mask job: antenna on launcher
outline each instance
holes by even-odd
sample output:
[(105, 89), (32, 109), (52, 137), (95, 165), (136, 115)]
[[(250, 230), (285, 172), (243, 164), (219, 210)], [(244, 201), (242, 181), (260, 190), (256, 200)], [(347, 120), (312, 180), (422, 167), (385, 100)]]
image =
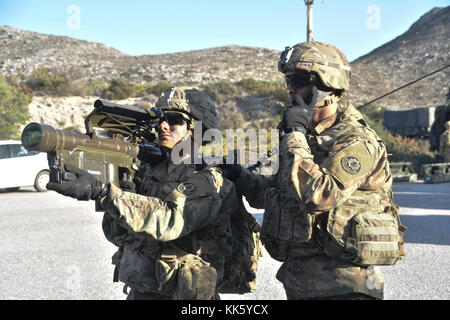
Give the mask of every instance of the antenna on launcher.
[(314, 0), (304, 0), (305, 4), (307, 7), (307, 41), (309, 42), (313, 41), (313, 4)]

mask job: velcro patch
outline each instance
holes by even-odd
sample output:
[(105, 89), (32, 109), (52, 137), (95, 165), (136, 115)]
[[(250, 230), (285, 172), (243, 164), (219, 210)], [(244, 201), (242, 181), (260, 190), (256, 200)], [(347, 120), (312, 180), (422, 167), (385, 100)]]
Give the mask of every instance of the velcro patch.
[(182, 183), (178, 185), (177, 190), (179, 192), (185, 195), (190, 195), (196, 191), (197, 189), (195, 185), (191, 183)]
[(321, 167), (326, 169), (345, 187), (352, 185), (356, 181), (366, 176), (372, 169), (375, 161), (374, 156), (370, 155), (366, 147), (362, 141), (357, 141), (335, 152), (333, 152), (322, 162)]
[(341, 164), (342, 166), (345, 171), (349, 173), (354, 175), (359, 173), (361, 170), (361, 163), (357, 157), (353, 156), (347, 156), (343, 158), (342, 157)]

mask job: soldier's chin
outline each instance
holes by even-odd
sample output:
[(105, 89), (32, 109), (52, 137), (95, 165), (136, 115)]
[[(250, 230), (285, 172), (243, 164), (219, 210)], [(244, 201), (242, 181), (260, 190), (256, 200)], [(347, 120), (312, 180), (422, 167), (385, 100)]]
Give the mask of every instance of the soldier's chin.
[(162, 142), (160, 141), (159, 145), (163, 150), (168, 151), (172, 150), (175, 144), (168, 141), (162, 141)]

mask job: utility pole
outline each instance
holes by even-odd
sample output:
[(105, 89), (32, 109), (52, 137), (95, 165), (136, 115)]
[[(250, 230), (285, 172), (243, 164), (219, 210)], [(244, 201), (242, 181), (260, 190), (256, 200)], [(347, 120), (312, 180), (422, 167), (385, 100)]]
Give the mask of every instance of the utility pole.
[(307, 7), (307, 41), (309, 42), (313, 41), (313, 4), (314, 0), (304, 0)]

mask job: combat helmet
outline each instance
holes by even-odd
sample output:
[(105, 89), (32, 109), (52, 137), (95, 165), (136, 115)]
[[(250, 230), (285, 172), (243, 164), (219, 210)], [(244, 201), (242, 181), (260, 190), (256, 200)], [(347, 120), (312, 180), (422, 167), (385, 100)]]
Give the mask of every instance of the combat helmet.
[(292, 47), (287, 47), (282, 53), (278, 65), (278, 70), (286, 75), (294, 74), (299, 71), (314, 72), (318, 75), (322, 83), (319, 89), (324, 91), (339, 90), (347, 91), (349, 87), (349, 82), (351, 75), (351, 68), (344, 54), (338, 49), (332, 45), (320, 42), (311, 41), (297, 44)]
[(202, 122), (202, 130), (214, 129), (218, 127), (218, 119), (215, 105), (211, 98), (205, 93), (197, 89), (185, 89), (174, 87), (164, 91), (157, 101), (156, 106), (164, 112), (171, 111), (181, 113), (191, 117), (195, 120)]

